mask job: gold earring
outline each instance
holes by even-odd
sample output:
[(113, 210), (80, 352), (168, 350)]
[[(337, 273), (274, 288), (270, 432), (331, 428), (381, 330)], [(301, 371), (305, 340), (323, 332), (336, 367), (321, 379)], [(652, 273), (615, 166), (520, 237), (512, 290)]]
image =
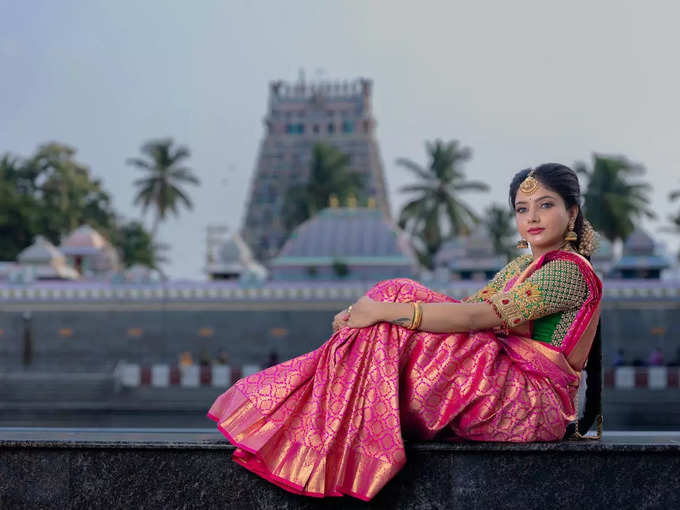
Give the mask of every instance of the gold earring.
[(569, 230), (565, 236), (565, 241), (572, 242), (577, 241), (578, 237), (575, 231), (574, 230), (574, 224), (572, 220), (569, 225)]
[(521, 239), (516, 243), (516, 247), (519, 249), (525, 249), (529, 247), (528, 241), (524, 240), (526, 239)]

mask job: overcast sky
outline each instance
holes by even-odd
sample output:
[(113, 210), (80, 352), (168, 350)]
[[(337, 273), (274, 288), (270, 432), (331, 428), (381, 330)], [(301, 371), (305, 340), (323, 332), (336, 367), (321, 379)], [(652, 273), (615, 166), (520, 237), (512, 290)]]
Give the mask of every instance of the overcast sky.
[(132, 204), (138, 172), (124, 163), (149, 139), (169, 136), (192, 149), (190, 165), (203, 182), (200, 188), (189, 188), (197, 207), (165, 222), (160, 237), (171, 244), (169, 274), (176, 278), (204, 278), (205, 226), (218, 223), (239, 229), (263, 131), (270, 80), (296, 81), (301, 68), (309, 80), (349, 80), (364, 76), (374, 81), (374, 113), (378, 123), (377, 133), (394, 214), (407, 198), (396, 191), (412, 177), (394, 163), (401, 156), (426, 164), (424, 142), (438, 138), (456, 139), (473, 149), (473, 159), (464, 167), (469, 177), (489, 181), (491, 193), (467, 193), (464, 198), (479, 211), (493, 201), (505, 203), (509, 179), (516, 170), (550, 160), (571, 165), (578, 160), (590, 161), (592, 152), (624, 155), (647, 166), (647, 178), (654, 185), (653, 206), (662, 221), (644, 223), (675, 252), (678, 241), (655, 232), (680, 205), (668, 202), (668, 190), (680, 188), (678, 165), (680, 70), (678, 63), (680, 5), (676, 2), (590, 1), (438, 2), (388, 1), (188, 1), (0, 0), (0, 151), (27, 157), (41, 143), (53, 140), (75, 146), (78, 160), (90, 166), (113, 196), (115, 209), (129, 219), (141, 214)]

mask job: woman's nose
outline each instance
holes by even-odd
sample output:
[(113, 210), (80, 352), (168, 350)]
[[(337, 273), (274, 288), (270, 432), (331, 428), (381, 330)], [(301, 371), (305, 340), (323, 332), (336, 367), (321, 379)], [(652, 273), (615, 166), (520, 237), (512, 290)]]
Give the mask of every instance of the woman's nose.
[(529, 218), (531, 222), (538, 222), (540, 219), (537, 208), (531, 208), (529, 212)]

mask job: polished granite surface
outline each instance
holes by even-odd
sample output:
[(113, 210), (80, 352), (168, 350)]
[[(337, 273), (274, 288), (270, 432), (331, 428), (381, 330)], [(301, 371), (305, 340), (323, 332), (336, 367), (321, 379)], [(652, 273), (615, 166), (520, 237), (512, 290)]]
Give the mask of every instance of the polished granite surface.
[(350, 497), (318, 499), (288, 493), (244, 469), (230, 459), (233, 449), (216, 429), (0, 428), (0, 509), (119, 509), (142, 508), (149, 510), (223, 508), (262, 510), (396, 509), (411, 510), (456, 508), (475, 509), (501, 508), (531, 510), (587, 508), (680, 508), (680, 432), (607, 432), (601, 441), (569, 441), (550, 443), (466, 443), (423, 442), (407, 444), (408, 463), (369, 504)]
[[(207, 428), (198, 429), (138, 428), (96, 428), (8, 427), (0, 429), (0, 447), (82, 448), (95, 447), (99, 448), (210, 449), (229, 449), (233, 448), (217, 429)], [(488, 450), (545, 451), (565, 450), (634, 451), (656, 451), (673, 450), (680, 451), (680, 432), (661, 432), (605, 431), (601, 440), (566, 441), (545, 443), (501, 443), (460, 441), (456, 442), (407, 442), (407, 448), (415, 450), (459, 451), (463, 450), (480, 451)]]

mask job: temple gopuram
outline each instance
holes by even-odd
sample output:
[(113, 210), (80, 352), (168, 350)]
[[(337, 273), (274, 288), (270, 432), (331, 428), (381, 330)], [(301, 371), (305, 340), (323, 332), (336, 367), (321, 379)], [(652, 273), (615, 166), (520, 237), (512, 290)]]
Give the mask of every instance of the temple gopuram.
[(372, 110), (372, 82), (367, 79), (345, 82), (307, 84), (302, 77), (296, 84), (277, 81), (270, 83), (268, 111), (264, 120), (265, 134), (260, 147), (254, 174), (251, 182), (244, 223), (241, 229), (241, 236), (250, 247), (256, 259), (265, 262), (276, 256), (290, 234), (283, 223), (281, 214), (286, 194), (290, 188), (308, 182), (313, 145), (320, 142), (331, 145), (349, 157), (348, 170), (362, 174), (366, 177), (368, 195), (374, 198), (377, 208), (389, 217), (390, 213), (383, 168), (375, 135), (376, 122)]

